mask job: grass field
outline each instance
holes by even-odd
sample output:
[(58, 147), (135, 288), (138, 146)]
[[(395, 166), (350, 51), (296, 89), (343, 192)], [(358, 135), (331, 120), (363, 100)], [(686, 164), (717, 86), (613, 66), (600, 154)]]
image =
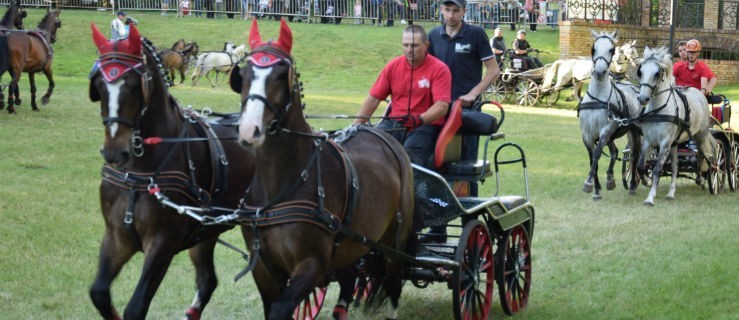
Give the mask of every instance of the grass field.
[[(533, 240), (533, 282), (528, 309), (513, 318), (528, 319), (739, 319), (739, 252), (739, 194), (727, 192), (714, 197), (687, 179), (678, 180), (677, 200), (664, 201), (669, 179), (662, 180), (655, 208), (641, 205), (648, 191), (641, 187), (633, 197), (621, 188), (604, 192), (604, 199), (596, 203), (580, 191), (588, 167), (573, 104), (562, 104), (557, 110), (509, 106), (504, 130), (508, 140), (524, 146), (529, 162), (531, 198), (538, 212)], [(98, 191), (102, 161), (98, 151), (104, 136), (98, 107), (87, 97), (87, 75), (96, 56), (90, 35), (89, 22), (95, 22), (107, 34), (111, 13), (71, 10), (62, 12), (63, 25), (54, 48), (54, 69), (57, 86), (50, 103), (38, 112), (30, 111), (27, 75), (21, 79), (21, 94), (24, 100), (15, 116), (0, 111), (0, 266), (0, 319), (91, 319), (98, 316), (87, 294), (97, 266), (97, 257), (104, 226), (100, 215)], [(306, 114), (354, 114), (385, 61), (399, 54), (400, 28), (373, 28), (368, 25), (315, 25), (291, 23), (295, 36), (294, 53), (305, 84)], [(245, 44), (248, 25), (246, 21), (189, 19), (130, 13), (138, 19), (141, 32), (160, 47), (168, 47), (179, 38), (198, 41), (202, 50), (219, 50), (227, 39)], [(263, 319), (260, 299), (250, 276), (236, 283), (230, 279), (246, 265), (237, 253), (219, 246), (215, 256), (221, 283), (204, 314), (205, 319)], [(150, 319), (179, 319), (193, 297), (194, 275), (186, 254), (178, 255), (151, 305)], [(451, 291), (442, 283), (421, 290), (406, 284), (399, 314), (404, 319), (451, 319)], [(171, 91), (182, 104), (236, 112), (239, 97), (222, 82), (215, 89), (204, 84), (194, 88), (187, 83)], [(113, 286), (113, 300), (122, 311), (138, 279), (143, 256), (137, 255), (123, 270)], [(542, 57), (547, 62), (557, 58), (557, 32), (544, 30), (528, 36), (536, 47), (554, 53)], [(271, 21), (259, 24), (265, 38), (276, 37), (278, 25)], [(721, 86), (717, 91), (726, 93), (732, 100), (739, 101), (739, 86)], [(314, 122), (315, 127), (339, 128), (349, 124), (345, 120)], [(44, 12), (31, 9), (26, 24), (35, 25)], [(521, 194), (521, 184), (505, 184), (504, 193)], [(238, 232), (229, 232), (223, 237), (234, 244), (243, 244)], [(323, 316), (328, 318), (336, 293), (332, 287)], [(379, 315), (354, 312), (352, 319), (380, 319)], [(491, 194), (495, 187), (492, 179), (483, 185), (481, 194)], [(496, 300), (493, 309), (494, 318), (506, 318)], [(40, 92), (47, 88), (43, 76), (36, 76)], [(505, 39), (513, 39), (513, 34), (506, 30)], [(508, 183), (518, 177), (505, 175)]]

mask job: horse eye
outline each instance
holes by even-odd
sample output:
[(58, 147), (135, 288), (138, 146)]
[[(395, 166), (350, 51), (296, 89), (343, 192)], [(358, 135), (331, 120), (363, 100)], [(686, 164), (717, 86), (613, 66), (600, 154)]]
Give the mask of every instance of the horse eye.
[(610, 54), (613, 55), (614, 55), (615, 51), (616, 50), (612, 48), (612, 49), (609, 50)]
[(641, 68), (638, 68), (637, 71), (637, 76), (640, 77), (641, 77)]

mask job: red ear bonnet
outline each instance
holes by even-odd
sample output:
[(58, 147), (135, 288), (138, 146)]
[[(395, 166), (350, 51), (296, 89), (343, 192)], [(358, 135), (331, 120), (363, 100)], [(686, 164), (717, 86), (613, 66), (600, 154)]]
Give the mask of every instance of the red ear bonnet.
[(249, 41), (249, 45), (252, 51), (263, 46), (273, 46), (288, 55), (283, 57), (282, 54), (275, 54), (274, 52), (266, 51), (253, 52), (248, 59), (254, 64), (261, 67), (266, 67), (277, 63), (286, 59), (291, 64), (290, 58), (292, 45), (292, 33), (284, 19), (281, 20), (280, 34), (278, 40), (274, 41), (263, 42), (259, 33), (256, 19), (254, 19), (250, 30)]
[(95, 24), (91, 22), (92, 35), (95, 45), (100, 56), (99, 69), (107, 82), (114, 81), (143, 61), (142, 56), (142, 47), (140, 34), (135, 26), (131, 24), (128, 38), (123, 40), (111, 41), (106, 38)]

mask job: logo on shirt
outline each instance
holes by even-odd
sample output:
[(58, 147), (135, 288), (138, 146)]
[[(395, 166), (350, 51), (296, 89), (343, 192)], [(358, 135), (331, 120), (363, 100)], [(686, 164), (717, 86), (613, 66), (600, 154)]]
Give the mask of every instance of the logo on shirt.
[(471, 49), (471, 44), (464, 44), (456, 43), (455, 46), (455, 52), (458, 53), (470, 53)]
[(418, 87), (421, 88), (430, 88), (430, 81), (426, 78), (424, 77), (418, 81)]

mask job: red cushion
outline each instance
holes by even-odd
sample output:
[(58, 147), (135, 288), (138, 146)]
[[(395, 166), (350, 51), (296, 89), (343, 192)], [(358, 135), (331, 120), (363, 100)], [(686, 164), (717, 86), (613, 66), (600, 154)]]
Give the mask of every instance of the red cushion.
[(436, 141), (434, 163), (436, 169), (440, 168), (443, 164), (445, 156), (446, 148), (461, 126), (462, 120), (462, 110), (461, 101), (457, 100), (452, 106), (449, 114)]
[(723, 123), (723, 113), (722, 106), (713, 106), (712, 109), (712, 116), (717, 119), (719, 123)]

